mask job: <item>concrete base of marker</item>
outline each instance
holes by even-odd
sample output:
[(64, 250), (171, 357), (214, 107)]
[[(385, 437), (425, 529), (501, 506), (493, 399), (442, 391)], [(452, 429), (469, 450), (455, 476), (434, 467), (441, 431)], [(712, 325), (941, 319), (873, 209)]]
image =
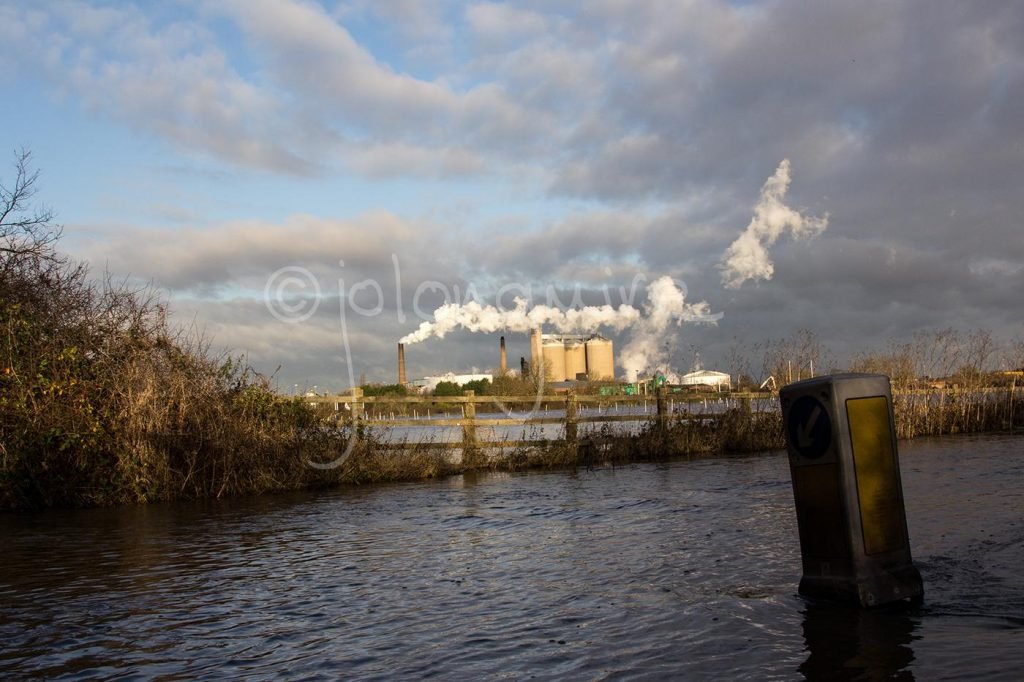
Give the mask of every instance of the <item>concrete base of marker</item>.
[(908, 599), (916, 601), (923, 597), (923, 582), (919, 572), (915, 566), (903, 566), (894, 570), (881, 572), (874, 571), (856, 578), (850, 577), (803, 576), (799, 585), (800, 594), (812, 598), (858, 603), (865, 607), (872, 607)]

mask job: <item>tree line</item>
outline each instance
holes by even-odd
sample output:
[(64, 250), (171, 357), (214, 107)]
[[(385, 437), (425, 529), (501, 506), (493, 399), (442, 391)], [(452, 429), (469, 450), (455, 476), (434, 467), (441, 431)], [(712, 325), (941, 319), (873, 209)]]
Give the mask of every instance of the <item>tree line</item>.
[(787, 338), (750, 343), (735, 340), (725, 357), (725, 362), (736, 381), (735, 387), (742, 391), (756, 388), (771, 376), (779, 386), (801, 379), (842, 371), (878, 373), (890, 376), (895, 391), (947, 387), (975, 388), (1004, 386), (1020, 379), (1013, 373), (1024, 371), (1024, 337), (1000, 340), (988, 329), (962, 330), (948, 326), (942, 329), (918, 330), (908, 339), (892, 339), (877, 347), (859, 351), (842, 367), (830, 349), (810, 329), (799, 329)]

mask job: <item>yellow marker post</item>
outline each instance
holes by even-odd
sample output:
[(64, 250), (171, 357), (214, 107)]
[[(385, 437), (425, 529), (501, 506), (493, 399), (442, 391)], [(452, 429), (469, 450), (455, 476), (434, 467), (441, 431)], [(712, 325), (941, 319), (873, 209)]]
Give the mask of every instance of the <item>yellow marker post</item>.
[(803, 595), (859, 602), (862, 606), (874, 606), (905, 599), (919, 599), (923, 594), (923, 583), (910, 554), (893, 418), (891, 391), (888, 376), (867, 374), (843, 374), (815, 378), (783, 386), (780, 393), (799, 529), (803, 567), (800, 591)]

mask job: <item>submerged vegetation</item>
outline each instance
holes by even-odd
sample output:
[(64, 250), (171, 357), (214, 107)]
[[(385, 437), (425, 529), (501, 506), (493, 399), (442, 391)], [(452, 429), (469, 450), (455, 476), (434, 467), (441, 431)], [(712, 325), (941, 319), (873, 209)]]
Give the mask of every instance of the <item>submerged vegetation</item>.
[[(283, 397), (241, 358), (217, 356), (198, 332), (173, 326), (165, 304), (154, 292), (96, 276), (55, 249), (61, 233), (49, 211), (33, 206), (36, 177), (27, 152), (16, 156), (14, 184), (0, 186), (0, 509), (103, 505), (257, 493), (280, 490), (437, 477), (469, 470), (584, 466), (715, 453), (767, 450), (784, 446), (778, 409), (734, 409), (714, 420), (656, 419), (632, 435), (606, 428), (582, 436), (489, 452), (471, 446), (459, 457), (446, 443), (421, 443), (393, 449), (367, 428), (339, 422), (301, 397)], [(949, 331), (858, 359), (856, 369), (885, 372), (894, 377), (896, 423), (902, 437), (933, 433), (955, 433), (1012, 427), (1024, 421), (1015, 393), (1016, 375), (992, 375), (986, 365), (995, 350), (990, 336), (977, 332), (964, 340)], [(764, 370), (780, 375), (804, 368), (825, 368), (826, 356), (813, 336), (803, 332), (790, 343), (768, 344)], [(505, 374), (475, 388), (479, 394), (528, 395), (537, 390), (536, 377)], [(924, 372), (944, 370), (954, 388), (921, 393), (917, 389), (934, 384)], [(405, 396), (405, 386), (375, 387), (377, 395)], [(1018, 365), (1024, 365), (1024, 344), (1017, 342)], [(1011, 384), (995, 390), (982, 389), (999, 382)], [(447, 391), (456, 396), (467, 387), (452, 387)], [(338, 466), (310, 466), (333, 461)]]

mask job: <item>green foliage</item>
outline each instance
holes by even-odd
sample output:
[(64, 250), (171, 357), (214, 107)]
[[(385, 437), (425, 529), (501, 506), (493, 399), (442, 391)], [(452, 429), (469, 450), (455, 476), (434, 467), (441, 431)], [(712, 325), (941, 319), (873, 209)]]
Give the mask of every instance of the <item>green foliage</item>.
[(464, 393), (462, 388), (458, 383), (447, 381), (441, 381), (434, 387), (433, 395), (437, 397), (447, 397), (460, 396)]
[(489, 379), (485, 379), (474, 380), (461, 384), (449, 381), (442, 381), (437, 384), (433, 392), (434, 397), (451, 397), (464, 395), (464, 391), (473, 390), (477, 396), (488, 395), (491, 387), (491, 383)]
[(360, 387), (363, 391), (363, 395), (369, 397), (393, 395), (398, 396), (404, 396), (408, 395), (408, 388), (402, 384), (389, 384), (385, 385), (377, 384), (365, 384)]
[(473, 390), (477, 396), (489, 394), (491, 383), (489, 379), (484, 378), (484, 379), (469, 381), (462, 385), (462, 391)]

